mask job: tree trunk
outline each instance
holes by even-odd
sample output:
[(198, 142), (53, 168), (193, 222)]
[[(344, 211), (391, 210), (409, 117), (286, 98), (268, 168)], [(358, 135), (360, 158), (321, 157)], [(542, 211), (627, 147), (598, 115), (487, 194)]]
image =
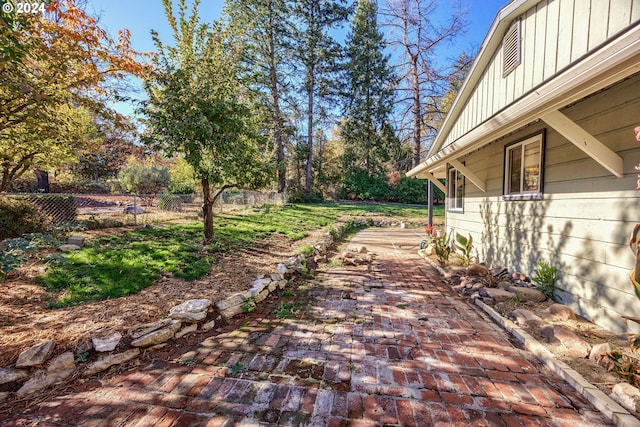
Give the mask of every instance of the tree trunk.
[(37, 180), (37, 188), (38, 192), (47, 193), (51, 192), (50, 191), (49, 179), (48, 172), (36, 168), (35, 173)]
[(284, 145), (282, 133), (282, 119), (279, 102), (279, 95), (276, 62), (275, 46), (276, 46), (274, 26), (274, 9), (273, 0), (269, 0), (269, 43), (270, 47), (269, 56), (270, 78), (274, 120), (275, 127), (274, 130), (274, 138), (277, 149), (276, 153), (278, 186), (278, 193), (284, 192), (286, 184), (286, 167), (284, 159)]
[(209, 180), (206, 178), (202, 178), (201, 181), (203, 192), (203, 199), (204, 197), (203, 207), (204, 229), (205, 241), (207, 243), (214, 239), (214, 226), (213, 209), (215, 201), (212, 196), (211, 191)]
[(312, 171), (313, 149), (313, 118), (314, 96), (314, 87), (315, 83), (314, 78), (314, 70), (310, 68), (308, 75), (308, 124), (307, 145), (308, 149), (306, 169), (305, 186), (305, 190), (310, 190), (312, 185)]

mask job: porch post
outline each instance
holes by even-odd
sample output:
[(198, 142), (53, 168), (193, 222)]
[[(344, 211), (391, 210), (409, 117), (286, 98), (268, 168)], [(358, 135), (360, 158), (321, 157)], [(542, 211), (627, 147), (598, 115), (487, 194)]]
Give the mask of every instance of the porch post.
[(428, 180), (428, 225), (432, 226), (433, 224), (433, 184), (431, 180)]

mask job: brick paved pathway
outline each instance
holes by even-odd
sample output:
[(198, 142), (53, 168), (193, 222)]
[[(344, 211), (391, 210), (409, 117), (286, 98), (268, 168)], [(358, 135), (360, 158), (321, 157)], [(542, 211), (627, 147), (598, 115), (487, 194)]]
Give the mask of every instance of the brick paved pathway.
[[(329, 267), (310, 282), (304, 297), (286, 297), (268, 300), (255, 312), (233, 324), (172, 361), (158, 361), (110, 378), (99, 388), (58, 397), (10, 420), (0, 420), (0, 425), (77, 426), (254, 426), (262, 425), (357, 426), (599, 426), (611, 424), (563, 381), (544, 370), (531, 354), (512, 345), (507, 334), (441, 283), (437, 273), (414, 255), (420, 236), (412, 230), (369, 229), (355, 236), (351, 245), (363, 244), (377, 255), (372, 265), (356, 267)], [(283, 299), (301, 310), (296, 318), (277, 319), (274, 311), (288, 308), (280, 305)]]

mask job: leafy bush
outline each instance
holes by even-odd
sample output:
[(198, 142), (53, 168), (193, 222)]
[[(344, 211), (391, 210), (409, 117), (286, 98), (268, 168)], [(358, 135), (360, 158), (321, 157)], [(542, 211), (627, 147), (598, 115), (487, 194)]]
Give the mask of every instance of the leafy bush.
[(345, 172), (341, 192), (341, 197), (348, 199), (367, 200), (373, 200), (377, 201), (388, 200), (389, 196), (389, 189), (388, 178), (383, 174), (378, 174), (370, 176), (366, 170), (362, 169), (355, 169)]
[(154, 166), (132, 165), (120, 171), (118, 177), (122, 186), (127, 192), (141, 194), (156, 194), (160, 192), (169, 185), (170, 179), (169, 173), (166, 168), (158, 166)]
[(555, 285), (558, 278), (558, 273), (556, 267), (552, 266), (548, 263), (544, 261), (539, 261), (533, 271), (532, 281), (537, 285), (536, 288), (540, 291), (544, 293), (546, 297), (552, 300), (554, 299)]
[(388, 200), (395, 202), (406, 203), (427, 204), (428, 186), (428, 181), (426, 180), (414, 178), (410, 178), (403, 175), (392, 185)]
[(21, 236), (26, 233), (43, 232), (52, 224), (37, 205), (23, 198), (15, 197), (0, 197), (0, 239), (4, 239)]
[(193, 184), (189, 183), (171, 182), (167, 189), (167, 193), (172, 194), (178, 194), (182, 195), (191, 194), (195, 193), (195, 187)]
[(289, 203), (318, 203), (323, 201), (324, 197), (321, 191), (317, 189), (313, 188), (310, 190), (306, 190), (301, 185), (293, 184), (287, 187), (287, 194)]
[(28, 258), (28, 254), (42, 248), (53, 247), (61, 243), (52, 236), (40, 233), (30, 233), (20, 237), (3, 240), (0, 244), (0, 280), (5, 278), (10, 271), (18, 267)]
[(466, 237), (456, 232), (455, 243), (456, 254), (461, 260), (464, 265), (468, 266), (471, 261), (471, 253), (473, 249), (473, 239), (471, 235), (469, 235)]

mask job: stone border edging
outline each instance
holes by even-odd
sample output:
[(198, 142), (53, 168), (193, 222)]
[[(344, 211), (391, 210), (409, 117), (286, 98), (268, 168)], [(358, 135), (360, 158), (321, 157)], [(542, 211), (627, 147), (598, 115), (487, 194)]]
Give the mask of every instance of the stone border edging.
[[(508, 332), (529, 351), (535, 355), (540, 362), (557, 375), (566, 381), (598, 410), (610, 419), (619, 427), (640, 427), (640, 420), (606, 394), (589, 382), (581, 375), (565, 363), (559, 360), (542, 344), (512, 321), (503, 317), (499, 313), (479, 299), (475, 299), (475, 304), (487, 314), (501, 327)], [(418, 254), (444, 277), (446, 271), (423, 254)]]

